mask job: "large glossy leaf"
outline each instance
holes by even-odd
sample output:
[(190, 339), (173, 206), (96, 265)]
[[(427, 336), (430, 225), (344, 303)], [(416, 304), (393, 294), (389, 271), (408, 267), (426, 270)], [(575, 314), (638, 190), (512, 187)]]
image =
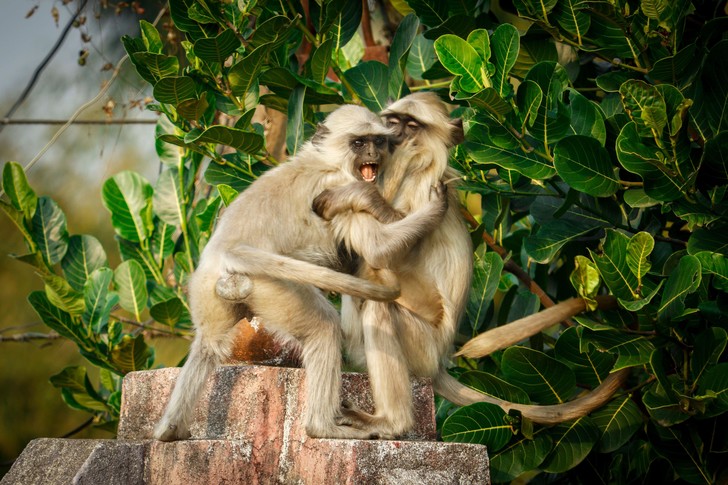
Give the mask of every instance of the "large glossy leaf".
[(514, 0), (513, 4), (517, 9), (519, 13), (528, 18), (547, 20), (547, 16), (554, 8), (558, 4), (557, 0)]
[(223, 63), (240, 45), (240, 41), (237, 37), (233, 29), (225, 30), (215, 37), (198, 39), (194, 44), (194, 52), (197, 57), (207, 62)]
[(699, 383), (699, 392), (704, 395), (708, 394), (714, 396), (716, 400), (715, 406), (719, 412), (723, 412), (728, 411), (728, 363), (719, 363), (706, 371)]
[(141, 314), (146, 307), (147, 301), (146, 277), (141, 264), (133, 260), (122, 262), (114, 272), (114, 284), (119, 294), (121, 307), (134, 315), (137, 321), (141, 321)]
[(441, 63), (448, 71), (457, 76), (461, 77), (459, 83), (460, 87), (466, 91), (471, 93), (475, 93), (486, 87), (490, 87), (491, 84), (484, 69), (484, 63), (475, 48), (466, 41), (461, 38), (451, 34), (447, 34), (442, 36), (435, 41), (434, 45), (435, 51)]
[(598, 350), (602, 352), (606, 352), (612, 355), (617, 355), (617, 359), (612, 370), (613, 372), (624, 368), (637, 366), (646, 364), (650, 361), (652, 353), (655, 349), (654, 344), (643, 336), (629, 334), (610, 329), (595, 331), (584, 328), (582, 332), (581, 344), (583, 349), (592, 344)]
[(523, 437), (510, 443), (504, 448), (493, 453), (489, 452), (491, 479), (497, 483), (505, 483), (510, 482), (526, 472), (539, 467), (552, 448), (553, 441), (546, 428), (542, 428), (535, 432), (532, 438)]
[(83, 313), (85, 309), (83, 295), (71, 287), (67, 281), (63, 278), (54, 274), (44, 276), (45, 290), (47, 296), (50, 302), (61, 310), (75, 317)]
[(181, 184), (180, 175), (178, 169), (170, 167), (162, 172), (159, 177), (154, 191), (153, 200), (154, 213), (163, 221), (175, 227), (186, 226), (186, 220), (185, 195)]
[(670, 394), (665, 390), (663, 386), (656, 383), (648, 387), (643, 393), (642, 402), (651, 419), (661, 425), (666, 427), (671, 426), (685, 422), (690, 418), (690, 414), (687, 408), (682, 405), (679, 399), (672, 391), (672, 386), (681, 386), (677, 376), (671, 374), (670, 379)]
[(489, 87), (475, 94), (465, 93), (463, 90), (456, 93), (455, 99), (468, 102), (472, 108), (488, 111), (496, 115), (504, 115), (508, 113), (512, 110), (511, 106), (499, 95), (495, 88)]
[(616, 152), (619, 161), (625, 169), (642, 177), (646, 194), (658, 201), (671, 201), (681, 197), (683, 189), (681, 182), (677, 177), (671, 177), (659, 168), (664, 165), (664, 156), (660, 153), (660, 149), (650, 140), (643, 139), (639, 134), (637, 126), (633, 121), (623, 127), (616, 141)]
[(681, 315), (685, 309), (685, 299), (687, 295), (697, 290), (701, 280), (701, 265), (698, 259), (693, 256), (688, 255), (682, 257), (677, 267), (673, 270), (668, 279), (662, 294), (662, 298), (658, 310), (658, 319), (664, 323)]
[(381, 63), (376, 61), (368, 61), (360, 63), (343, 74), (366, 107), (376, 112), (382, 111), (387, 106), (388, 84), (388, 67)]
[(190, 143), (212, 143), (226, 145), (248, 154), (255, 154), (263, 148), (264, 144), (264, 140), (262, 136), (257, 133), (221, 125), (213, 125), (201, 132), (191, 133), (185, 138), (185, 142)]
[(633, 274), (637, 277), (639, 282), (644, 277), (651, 268), (651, 264), (648, 258), (654, 248), (654, 239), (648, 232), (641, 232), (631, 237), (627, 245), (627, 255), (626, 262)]
[(531, 68), (526, 76), (525, 81), (532, 81), (539, 85), (543, 94), (543, 99), (536, 116), (533, 125), (529, 130), (533, 137), (546, 144), (553, 144), (568, 134), (570, 123), (568, 111), (563, 103), (563, 94), (568, 86), (568, 76), (566, 70), (556, 62), (546, 61), (537, 64)]
[(193, 40), (205, 37), (209, 37), (201, 25), (195, 21), (191, 19), (188, 12), (189, 10), (186, 0), (170, 0), (169, 4), (170, 14), (176, 28), (181, 31), (186, 33)]
[(257, 85), (258, 77), (261, 71), (269, 49), (267, 45), (263, 45), (258, 47), (248, 54), (240, 61), (230, 68), (228, 75), (228, 79), (232, 94), (239, 97), (244, 96)]
[(311, 71), (313, 80), (320, 84), (324, 84), (326, 78), (328, 74), (331, 64), (333, 49), (333, 41), (330, 39), (323, 43), (313, 51), (310, 62)]
[(572, 395), (575, 389), (575, 376), (569, 367), (544, 353), (524, 347), (515, 346), (505, 350), (501, 361), (502, 371), (510, 383), (518, 386), (525, 390), (533, 400), (541, 404), (556, 404), (566, 402)]
[(286, 134), (286, 147), (289, 155), (293, 157), (304, 140), (304, 103), (306, 88), (305, 86), (298, 86), (293, 91), (289, 99), (288, 106), (288, 110)]
[(151, 203), (153, 192), (151, 185), (139, 174), (129, 171), (124, 171), (115, 175), (104, 183), (102, 191), (103, 204), (111, 214), (111, 221), (117, 234), (128, 241), (140, 243), (146, 240), (151, 230)]
[(667, 123), (667, 108), (663, 97), (656, 88), (640, 80), (629, 80), (622, 84), (619, 90), (625, 110), (634, 122), (638, 132), (641, 137), (647, 137), (660, 138)]
[(146, 369), (150, 360), (153, 355), (152, 349), (149, 348), (145, 342), (143, 334), (139, 334), (138, 336), (124, 335), (120, 343), (113, 348), (110, 356), (110, 360), (113, 365), (122, 372), (125, 373)]
[(31, 234), (45, 262), (49, 265), (53, 265), (61, 261), (67, 251), (69, 236), (67, 231), (65, 215), (55, 201), (48, 197), (44, 196), (38, 198), (35, 213), (32, 218), (32, 226)]
[(434, 27), (439, 25), (446, 21), (448, 17), (448, 2), (441, 0), (408, 0), (407, 3), (412, 8), (423, 23), (429, 27)]
[(539, 108), (543, 100), (543, 93), (539, 85), (533, 81), (525, 81), (519, 86), (516, 99), (522, 122), (522, 131), (525, 132), (527, 127), (532, 127), (536, 120)]
[(707, 274), (712, 275), (712, 283), (715, 288), (728, 293), (728, 259), (724, 255), (707, 251), (696, 253), (695, 255), (700, 262), (703, 274)]
[(441, 434), (444, 441), (452, 441), (483, 444), (487, 446), (489, 450), (496, 451), (503, 447), (510, 439), (513, 434), (511, 426), (506, 421), (506, 414), (499, 406), (489, 403), (476, 403), (458, 409), (446, 419), (442, 426)]
[(714, 327), (706, 330), (697, 336), (690, 362), (690, 369), (693, 382), (699, 382), (704, 373), (713, 366), (717, 364), (728, 343), (728, 334), (723, 328)]
[(603, 114), (594, 102), (574, 90), (569, 90), (569, 105), (571, 124), (571, 131), (575, 134), (591, 137), (599, 141), (603, 147), (606, 142), (606, 131)]
[(587, 13), (583, 11), (589, 8), (589, 3), (585, 0), (565, 0), (558, 3), (554, 11), (554, 17), (560, 26), (567, 32), (573, 35), (578, 45), (582, 45), (584, 36), (587, 32), (591, 24), (591, 17)]
[(396, 100), (403, 96), (406, 92), (407, 87), (404, 82), (404, 69), (407, 63), (408, 54), (413, 44), (420, 25), (419, 21), (416, 16), (411, 14), (405, 17), (400, 23), (395, 34), (390, 47), (389, 58), (389, 77), (388, 90), (390, 98)]
[(490, 305), (497, 289), (503, 267), (503, 260), (496, 252), (488, 252), (481, 258), (475, 261), (473, 272), (473, 279), (471, 287), (466, 311), (470, 324), (474, 331), (480, 328), (485, 318), (486, 311)]
[(493, 76), (493, 84), (498, 93), (503, 97), (507, 96), (512, 90), (508, 78), (511, 70), (515, 64), (518, 57), (519, 49), (519, 37), (518, 30), (512, 25), (507, 23), (503, 23), (496, 28), (492, 35), (490, 40), (493, 53), (493, 61), (495, 65), (495, 73)]
[(2, 187), (9, 199), (12, 206), (17, 210), (23, 213), (26, 219), (30, 220), (33, 216), (37, 207), (38, 197), (30, 186), (26, 177), (24, 170), (21, 165), (16, 162), (7, 162), (3, 168), (3, 172)]
[(155, 54), (147, 52), (137, 52), (130, 55), (130, 57), (137, 68), (137, 70), (150, 84), (154, 84), (160, 80), (165, 78), (178, 76), (179, 71), (179, 62), (177, 58), (173, 56), (169, 56), (162, 54)]
[(157, 303), (150, 308), (150, 315), (158, 322), (174, 327), (181, 321), (189, 322), (189, 315), (182, 301), (177, 297)]
[(706, 444), (688, 429), (677, 426), (669, 427), (652, 426), (648, 428), (650, 441), (655, 452), (667, 459), (677, 475), (688, 483), (699, 484), (708, 484), (715, 483), (707, 466), (703, 450)]
[(325, 23), (321, 32), (326, 34), (326, 38), (332, 39), (334, 44), (334, 52), (340, 49), (349, 42), (356, 32), (361, 22), (362, 10), (361, 5), (347, 0), (332, 0), (326, 3), (325, 14)]
[(627, 257), (629, 238), (625, 235), (619, 232), (612, 230), (607, 230), (605, 238), (602, 244), (602, 250), (600, 254), (596, 254), (592, 252), (592, 258), (596, 264), (599, 270), (603, 280), (609, 288), (611, 293), (620, 299), (625, 301), (636, 300), (640, 298), (640, 292), (638, 279), (632, 272), (627, 262)]
[(593, 311), (597, 306), (595, 298), (601, 285), (601, 281), (598, 270), (593, 262), (584, 256), (577, 255), (574, 260), (574, 269), (570, 275), (569, 279), (580, 297), (582, 297), (587, 304), (588, 309)]
[(611, 370), (616, 359), (614, 355), (608, 354), (589, 347), (581, 348), (577, 328), (572, 327), (565, 330), (559, 337), (554, 348), (555, 357), (560, 361), (568, 365), (573, 371), (576, 377), (577, 382), (586, 384), (592, 387), (596, 387), (602, 383)]
[(548, 431), (553, 440), (553, 448), (540, 467), (545, 471), (551, 473), (562, 473), (578, 465), (590, 452), (599, 438), (599, 430), (590, 418), (584, 417), (577, 420), (559, 424)]
[(599, 430), (601, 435), (597, 444), (597, 451), (604, 453), (610, 453), (620, 448), (629, 441), (634, 434), (643, 424), (643, 419), (642, 414), (639, 408), (629, 395), (625, 395), (617, 398), (611, 401), (605, 406), (592, 413), (590, 417)]
[(175, 105), (175, 106), (186, 100), (193, 99), (197, 97), (195, 82), (192, 78), (185, 76), (178, 77), (168, 77), (161, 79), (155, 84), (153, 93), (155, 98), (160, 102)]
[(524, 248), (530, 257), (538, 262), (545, 263), (552, 260), (563, 246), (569, 242), (586, 234), (594, 230), (594, 226), (575, 223), (569, 220), (561, 220), (559, 219), (540, 227), (538, 231), (526, 238), (524, 242)]
[(469, 130), (465, 147), (469, 154), (476, 162), (484, 164), (494, 164), (510, 170), (514, 170), (532, 179), (541, 180), (549, 178), (557, 172), (547, 161), (540, 158), (533, 153), (524, 151), (516, 137), (512, 133), (506, 132), (506, 136), (511, 138), (506, 141), (498, 140), (497, 144), (494, 137), (490, 135), (488, 128), (484, 125), (476, 124)]
[(434, 48), (434, 41), (426, 38), (420, 33), (415, 38), (409, 52), (406, 66), (407, 72), (413, 79), (421, 80), (423, 73), (429, 70), (437, 60)]
[(105, 400), (95, 391), (88, 377), (86, 368), (81, 366), (66, 367), (66, 368), (58, 374), (51, 376), (50, 381), (53, 386), (62, 389), (64, 399), (72, 408), (89, 411), (108, 411)]
[(109, 268), (103, 267), (91, 273), (85, 284), (84, 291), (85, 311), (82, 316), (82, 320), (87, 327), (97, 334), (101, 333), (105, 330), (112, 307), (112, 305), (118, 303), (118, 296), (115, 294), (109, 294), (109, 286), (112, 281), (114, 272)]
[(579, 135), (574, 135), (561, 139), (554, 149), (554, 166), (561, 177), (572, 188), (596, 197), (606, 197), (615, 194), (620, 186), (609, 154), (599, 141), (590, 137)]
[(477, 390), (487, 395), (514, 403), (527, 404), (531, 403), (527, 393), (518, 387), (511, 384), (491, 374), (480, 371), (466, 371), (457, 378), (463, 384)]
[(284, 15), (275, 15), (258, 24), (252, 34), (252, 38), (248, 38), (249, 42), (248, 46), (251, 50), (264, 45), (270, 50), (275, 48), (287, 40), (291, 32), (291, 26), (295, 23), (295, 19), (291, 19)]
[(61, 261), (61, 265), (65, 276), (69, 283), (74, 289), (79, 291), (83, 290), (86, 281), (91, 273), (97, 269), (107, 265), (107, 258), (104, 250), (100, 243), (95, 237), (88, 235), (73, 235), (69, 240), (68, 249), (64, 257)]
[(76, 343), (81, 347), (89, 348), (87, 341), (86, 333), (81, 326), (77, 324), (71, 316), (66, 312), (53, 305), (43, 291), (33, 291), (28, 297), (28, 301), (44, 323), (50, 328), (65, 337)]

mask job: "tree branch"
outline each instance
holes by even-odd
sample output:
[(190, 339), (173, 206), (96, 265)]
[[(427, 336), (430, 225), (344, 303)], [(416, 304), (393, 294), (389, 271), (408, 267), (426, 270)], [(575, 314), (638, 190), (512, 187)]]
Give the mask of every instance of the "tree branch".
[(53, 340), (61, 338), (59, 334), (55, 332), (45, 333), (31, 332), (26, 333), (7, 336), (0, 335), (0, 343), (5, 342), (28, 342), (36, 340)]
[[(111, 119), (109, 120), (75, 120), (70, 124), (81, 125), (124, 125), (147, 124), (155, 124), (159, 121), (156, 119)], [(5, 118), (0, 120), (0, 125), (61, 125), (66, 124), (69, 120), (37, 119), (11, 119)]]

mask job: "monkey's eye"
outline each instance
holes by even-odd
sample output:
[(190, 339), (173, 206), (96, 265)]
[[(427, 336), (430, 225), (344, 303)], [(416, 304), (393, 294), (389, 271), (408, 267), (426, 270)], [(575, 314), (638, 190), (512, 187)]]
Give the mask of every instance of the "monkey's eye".
[(413, 120), (410, 120), (407, 124), (407, 126), (409, 129), (416, 130), (422, 127), (421, 126), (418, 122), (417, 122)]
[(384, 137), (380, 136), (377, 137), (375, 137), (374, 142), (377, 147), (381, 147), (386, 141), (386, 140)]
[(361, 148), (363, 147), (365, 143), (363, 139), (355, 139), (352, 143), (352, 145), (356, 148)]
[(386, 119), (388, 126), (397, 125), (400, 123), (400, 119), (394, 116), (391, 116)]

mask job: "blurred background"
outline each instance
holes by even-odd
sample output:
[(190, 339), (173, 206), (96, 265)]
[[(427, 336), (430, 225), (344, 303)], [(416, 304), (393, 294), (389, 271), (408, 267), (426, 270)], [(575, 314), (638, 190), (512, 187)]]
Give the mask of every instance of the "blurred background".
[[(81, 106), (95, 97), (110, 78), (124, 51), (119, 39), (123, 35), (137, 36), (140, 17), (152, 21), (164, 4), (157, 2), (121, 2), (69, 0), (54, 1), (3, 0), (0, 9), (0, 119), (4, 118), (20, 97), (45, 57), (49, 55), (79, 8), (83, 8), (72, 24), (60, 47), (40, 75), (34, 87), (12, 115), (11, 120), (67, 120)], [(128, 61), (105, 95), (81, 114), (80, 120), (97, 120), (99, 124), (74, 124), (65, 131), (28, 173), (29, 182), (38, 195), (51, 195), (67, 214), (69, 234), (93, 234), (100, 240), (110, 258), (118, 257), (108, 214), (101, 201), (101, 187), (105, 179), (124, 169), (136, 170), (153, 182), (160, 166), (154, 148), (154, 126), (150, 124), (112, 124), (112, 120), (156, 120), (156, 114), (144, 110), (145, 86)], [(88, 414), (69, 409), (48, 379), (68, 365), (86, 365), (74, 345), (64, 339), (35, 339), (21, 342), (13, 340), (14, 336), (49, 332), (25, 299), (30, 292), (44, 287), (31, 268), (9, 256), (26, 252), (22, 238), (6, 215), (0, 212), (0, 477), (29, 441), (37, 437), (61, 437), (72, 433), (87, 422)], [(38, 154), (60, 128), (60, 124), (0, 124), (0, 165), (14, 160), (24, 166)], [(179, 342), (155, 342), (158, 363), (172, 365), (179, 360)], [(86, 426), (73, 437), (112, 437), (109, 433)]]

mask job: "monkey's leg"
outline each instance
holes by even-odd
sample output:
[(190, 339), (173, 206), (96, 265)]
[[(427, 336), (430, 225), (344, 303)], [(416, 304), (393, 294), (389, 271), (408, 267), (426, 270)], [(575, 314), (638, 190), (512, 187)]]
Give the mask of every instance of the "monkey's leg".
[(390, 304), (366, 301), (362, 309), (362, 317), (367, 365), (375, 407), (374, 426), (381, 436), (391, 439), (408, 431), (414, 426), (413, 405), (408, 365), (401, 347)]
[(304, 421), (307, 434), (312, 437), (366, 439), (376, 437), (369, 431), (353, 427), (342, 411), (340, 403), (341, 377), (341, 333), (339, 315), (321, 292), (311, 285), (303, 285), (263, 277), (254, 279), (255, 290), (248, 299), (255, 314), (265, 322), (267, 329), (293, 337), (301, 343), (303, 365), (306, 370), (307, 402)]
[(154, 438), (164, 441), (173, 441), (190, 437), (189, 427), (196, 404), (208, 378), (219, 364), (230, 356), (232, 340), (230, 332), (239, 318), (235, 306), (218, 298), (215, 294), (215, 285), (219, 274), (201, 266), (191, 278), (189, 288), (191, 313), (196, 326), (196, 333), (188, 358), (181, 371), (164, 414), (155, 427), (153, 434)]

